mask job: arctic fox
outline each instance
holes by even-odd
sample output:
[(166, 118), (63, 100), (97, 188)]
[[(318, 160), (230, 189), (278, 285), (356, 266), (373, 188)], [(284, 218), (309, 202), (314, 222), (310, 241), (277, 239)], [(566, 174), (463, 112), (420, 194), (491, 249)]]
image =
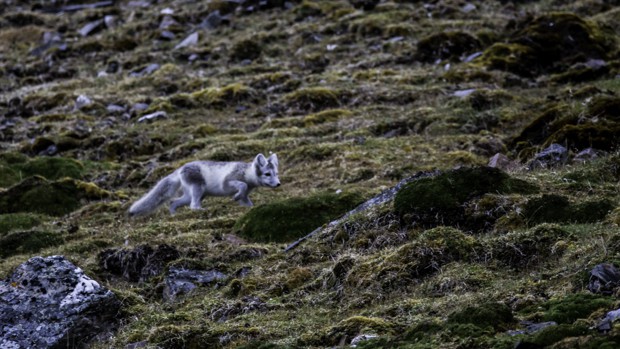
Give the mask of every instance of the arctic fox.
[[(278, 160), (276, 154), (272, 154), (268, 159), (262, 154), (258, 154), (251, 163), (239, 162), (196, 161), (185, 164), (157, 183), (155, 187), (131, 206), (129, 210), (130, 216), (147, 214), (166, 202), (174, 198), (170, 205), (169, 211), (173, 215), (178, 207), (189, 205), (191, 209), (201, 209), (201, 200), (206, 196), (230, 196), (242, 206), (254, 206), (248, 195), (254, 188), (263, 186), (274, 188), (280, 186), (278, 175)], [(183, 193), (180, 197), (176, 197), (180, 191)]]

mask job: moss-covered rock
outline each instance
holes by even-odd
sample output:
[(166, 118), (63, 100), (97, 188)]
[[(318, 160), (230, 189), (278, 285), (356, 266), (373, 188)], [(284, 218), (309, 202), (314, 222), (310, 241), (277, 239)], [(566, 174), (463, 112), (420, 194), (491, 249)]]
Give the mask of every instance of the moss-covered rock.
[(415, 58), (423, 62), (433, 63), (433, 62), (446, 60), (457, 61), (465, 54), (474, 52), (480, 48), (481, 44), (476, 38), (469, 34), (462, 32), (441, 32), (422, 39), (418, 43)]
[(582, 336), (588, 333), (588, 327), (584, 325), (559, 324), (561, 325), (547, 327), (536, 333), (529, 338), (525, 339), (522, 343), (531, 343), (537, 346), (546, 347), (558, 342), (566, 338)]
[(37, 252), (44, 248), (61, 245), (64, 241), (59, 234), (45, 231), (21, 231), (10, 233), (4, 236), (0, 235), (0, 258), (5, 258), (13, 255)]
[(66, 214), (76, 209), (81, 206), (82, 200), (97, 200), (112, 197), (112, 193), (102, 189), (94, 184), (71, 179), (64, 179), (56, 181), (49, 181), (42, 177), (38, 176), (33, 176), (6, 190), (0, 192), (0, 211), (9, 213), (24, 212), (40, 213), (55, 216)]
[(303, 197), (292, 198), (258, 206), (253, 208), (236, 222), (234, 228), (235, 232), (253, 241), (270, 242), (287, 242), (303, 236), (324, 224), (339, 217), (363, 202), (363, 196), (356, 192), (346, 192), (341, 194), (321, 193)]
[(2, 236), (9, 232), (13, 230), (20, 230), (29, 229), (40, 224), (43, 220), (43, 217), (40, 215), (28, 213), (9, 213), (7, 214), (0, 214), (0, 236)]
[(242, 84), (236, 83), (219, 88), (217, 87), (209, 87), (195, 92), (190, 95), (193, 100), (199, 105), (210, 107), (222, 108), (225, 107), (238, 105), (239, 103), (250, 102), (255, 98), (256, 92), (251, 88)]
[(510, 328), (515, 324), (515, 320), (511, 310), (508, 306), (502, 303), (490, 302), (475, 306), (471, 306), (455, 312), (450, 315), (447, 320), (448, 324), (471, 324), (481, 328), (491, 327), (497, 331), (499, 330), (504, 331)]
[(591, 59), (605, 59), (613, 46), (613, 36), (607, 34), (595, 23), (583, 19), (573, 13), (551, 13), (532, 19), (527, 19), (517, 25), (518, 29), (513, 33), (509, 35), (507, 42), (495, 44), (485, 50), (483, 55), (475, 61), (494, 69), (504, 70), (528, 77), (565, 70), (573, 64)]
[(0, 155), (0, 187), (8, 187), (18, 182), (24, 178), (37, 175), (53, 180), (68, 177), (77, 179), (81, 178), (84, 172), (84, 167), (82, 163), (73, 159), (58, 157), (38, 157), (31, 159), (21, 155), (8, 153)]
[(259, 43), (260, 41), (255, 38), (245, 39), (235, 42), (231, 48), (230, 52), (230, 56), (231, 60), (236, 61), (250, 60), (254, 60), (260, 57), (262, 50), (262, 48)]
[(554, 321), (560, 324), (571, 324), (580, 319), (587, 319), (591, 314), (600, 309), (609, 310), (614, 304), (614, 297), (605, 296), (588, 293), (578, 293), (568, 295), (562, 298), (550, 300), (550, 301), (523, 309), (524, 313), (543, 310), (542, 321)]
[(466, 224), (468, 219), (464, 215), (463, 205), (469, 200), (487, 193), (509, 194), (514, 193), (531, 193), (537, 190), (535, 186), (527, 182), (512, 177), (498, 169), (487, 167), (476, 167), (474, 168), (463, 168), (443, 173), (437, 176), (424, 178), (411, 182), (402, 188), (397, 194), (394, 201), (395, 211), (408, 222), (413, 222), (418, 225), (426, 226)]

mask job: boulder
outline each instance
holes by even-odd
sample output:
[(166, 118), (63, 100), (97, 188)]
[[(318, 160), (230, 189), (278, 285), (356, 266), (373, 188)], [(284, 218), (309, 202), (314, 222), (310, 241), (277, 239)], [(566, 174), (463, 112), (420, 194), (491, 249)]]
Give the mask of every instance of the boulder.
[(613, 294), (614, 289), (620, 286), (620, 273), (617, 269), (613, 264), (606, 263), (602, 263), (595, 266), (590, 272), (590, 277), (588, 287), (589, 290), (594, 293), (598, 293), (608, 295)]
[(121, 303), (113, 293), (88, 276), (79, 268), (60, 255), (49, 257), (34, 257), (18, 267), (8, 279), (0, 283), (0, 348), (72, 348), (81, 347), (94, 338), (106, 335), (116, 327)]
[(169, 270), (165, 279), (164, 298), (169, 301), (173, 301), (180, 295), (187, 294), (197, 287), (216, 283), (227, 279), (228, 276), (216, 270), (210, 270), (206, 271), (182, 269), (182, 268), (171, 267)]
[(529, 163), (528, 168), (531, 170), (541, 168), (548, 168), (557, 167), (566, 164), (568, 157), (568, 150), (564, 147), (558, 144), (554, 143), (542, 151), (536, 154), (533, 160)]

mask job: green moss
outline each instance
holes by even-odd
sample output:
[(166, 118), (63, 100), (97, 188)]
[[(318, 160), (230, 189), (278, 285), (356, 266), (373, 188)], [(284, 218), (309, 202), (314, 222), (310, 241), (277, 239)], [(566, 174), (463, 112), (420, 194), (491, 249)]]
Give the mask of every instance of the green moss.
[(553, 256), (559, 257), (563, 251), (554, 249), (559, 241), (565, 241), (573, 238), (570, 233), (556, 224), (542, 224), (526, 231), (517, 231), (508, 233), (489, 241), (487, 249), (493, 258), (508, 266), (520, 269), (535, 266), (542, 262), (548, 262), (553, 260)]
[(284, 96), (284, 99), (286, 103), (295, 108), (303, 110), (318, 111), (325, 109), (338, 107), (340, 104), (339, 92), (328, 88), (318, 87), (314, 87), (312, 88), (306, 88), (295, 91)]
[(342, 321), (328, 330), (326, 334), (322, 336), (320, 344), (330, 346), (338, 345), (343, 338), (347, 341), (349, 341), (356, 336), (363, 333), (369, 333), (373, 334), (384, 335), (393, 333), (394, 327), (392, 324), (385, 320), (380, 318), (359, 316), (353, 316)]
[(70, 212), (78, 208), (81, 204), (81, 199), (99, 199), (113, 196), (110, 192), (101, 189), (94, 184), (68, 179), (56, 181), (49, 181), (39, 176), (32, 176), (3, 192), (0, 192), (0, 211), (9, 213), (22, 212), (29, 212), (46, 214), (54, 216), (62, 215)]
[(571, 324), (578, 319), (584, 319), (597, 310), (602, 309), (609, 310), (613, 305), (615, 301), (613, 297), (609, 297), (587, 293), (581, 294), (572, 294), (560, 299), (551, 300), (537, 307), (542, 308), (546, 311), (543, 316), (543, 321), (554, 321), (560, 324)]
[(602, 220), (615, 206), (612, 202), (606, 199), (583, 202), (576, 204), (571, 204), (566, 197), (555, 194), (545, 194), (538, 198), (530, 199), (525, 205), (523, 209), (523, 215), (529, 224), (537, 224), (545, 222), (563, 222), (586, 223), (596, 222)]
[(395, 212), (402, 216), (411, 215), (416, 217), (417, 224), (429, 226), (446, 224), (450, 225), (464, 222), (463, 211), (463, 204), (469, 200), (487, 193), (509, 194), (514, 193), (531, 193), (536, 191), (536, 187), (529, 183), (512, 177), (498, 169), (487, 167), (476, 167), (472, 168), (463, 168), (443, 173), (434, 177), (426, 177), (410, 183), (403, 187), (397, 194), (394, 201)]
[(0, 258), (5, 258), (14, 255), (30, 253), (34, 253), (48, 247), (57, 246), (63, 243), (63, 239), (59, 234), (45, 231), (21, 231), (10, 233), (4, 236), (0, 235)]
[(443, 32), (434, 34), (422, 39), (418, 43), (415, 58), (423, 62), (432, 63), (436, 61), (450, 60), (457, 61), (464, 55), (476, 51), (481, 47), (480, 43), (476, 38), (469, 34), (461, 32)]
[(235, 232), (253, 241), (272, 242), (287, 242), (303, 236), (324, 224), (341, 216), (361, 203), (363, 199), (361, 194), (354, 192), (348, 192), (339, 194), (327, 193), (322, 193), (304, 197), (292, 198), (255, 207), (238, 220), (234, 227)]
[(235, 61), (252, 60), (259, 58), (261, 54), (262, 48), (259, 44), (260, 41), (255, 38), (249, 39), (243, 39), (238, 41), (234, 43), (230, 50), (230, 56), (231, 60)]
[(530, 339), (525, 339), (524, 342), (546, 347), (558, 342), (564, 338), (582, 336), (588, 333), (588, 328), (583, 325), (577, 325), (561, 324), (557, 326), (551, 326), (543, 329), (530, 337)]
[(237, 84), (231, 84), (221, 88), (211, 87), (195, 92), (190, 95), (193, 100), (199, 105), (224, 108), (222, 107), (235, 106), (241, 103), (250, 101), (254, 98), (255, 92), (254, 90), (242, 84), (235, 83)]
[(19, 229), (22, 230), (31, 228), (40, 224), (43, 220), (43, 216), (35, 214), (27, 213), (11, 213), (7, 214), (0, 214), (0, 237), (11, 231)]
[(504, 331), (511, 328), (515, 325), (515, 320), (511, 310), (506, 304), (491, 302), (489, 303), (485, 303), (478, 306), (473, 306), (467, 307), (462, 310), (452, 313), (447, 320), (448, 324), (471, 324), (483, 328), (490, 327), (497, 331), (499, 330)]
[(311, 127), (311, 126), (328, 122), (333, 122), (343, 118), (349, 117), (353, 114), (350, 111), (341, 109), (332, 109), (330, 110), (325, 110), (321, 112), (313, 114), (310, 114), (304, 117), (303, 121), (306, 127)]
[(18, 182), (22, 179), (35, 175), (39, 175), (51, 180), (59, 179), (64, 177), (77, 178), (81, 178), (84, 172), (84, 167), (82, 163), (73, 159), (57, 157), (37, 157), (29, 160), (24, 157), (11, 155), (8, 153), (0, 157), (0, 169), (3, 169), (0, 173), (0, 187), (8, 187)]

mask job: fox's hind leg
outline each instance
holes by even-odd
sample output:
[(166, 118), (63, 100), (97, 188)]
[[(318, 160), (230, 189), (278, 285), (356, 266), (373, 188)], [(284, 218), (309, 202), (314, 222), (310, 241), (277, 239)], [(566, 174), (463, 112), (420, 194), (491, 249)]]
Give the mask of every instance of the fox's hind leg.
[(191, 198), (190, 194), (186, 191), (185, 190), (183, 196), (173, 201), (170, 206), (170, 213), (173, 214), (175, 213), (177, 208), (188, 205), (191, 203)]

